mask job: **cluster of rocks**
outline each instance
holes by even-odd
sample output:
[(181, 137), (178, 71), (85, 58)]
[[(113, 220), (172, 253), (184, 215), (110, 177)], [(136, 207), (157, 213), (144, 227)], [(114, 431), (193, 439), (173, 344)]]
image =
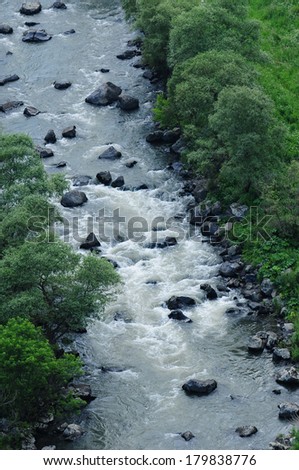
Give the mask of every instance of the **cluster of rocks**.
[(119, 176), (115, 179), (113, 181), (110, 171), (102, 171), (96, 174), (96, 179), (99, 184), (102, 184), (106, 186), (110, 186), (114, 188), (119, 188), (123, 187), (125, 183), (124, 178), (123, 176)]
[(111, 82), (106, 82), (96, 89), (96, 90), (86, 97), (85, 102), (91, 104), (95, 106), (107, 106), (113, 104), (114, 102), (118, 102), (118, 106), (125, 111), (131, 111), (135, 110), (139, 108), (139, 101), (138, 99), (126, 94), (122, 94), (122, 89)]

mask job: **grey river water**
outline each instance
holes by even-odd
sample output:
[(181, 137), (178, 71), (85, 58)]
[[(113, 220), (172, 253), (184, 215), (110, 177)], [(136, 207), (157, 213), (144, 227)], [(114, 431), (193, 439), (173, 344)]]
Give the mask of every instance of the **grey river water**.
[[(116, 299), (107, 308), (101, 321), (97, 321), (76, 341), (89, 369), (88, 379), (97, 398), (88, 406), (83, 415), (86, 432), (83, 438), (73, 443), (60, 443), (61, 448), (84, 449), (265, 449), (278, 433), (287, 431), (291, 425), (278, 420), (278, 404), (284, 401), (295, 401), (299, 394), (282, 388), (281, 396), (273, 395), (272, 390), (278, 387), (274, 379), (275, 367), (268, 352), (258, 356), (248, 355), (247, 337), (265, 327), (261, 320), (245, 316), (230, 318), (224, 312), (235, 305), (237, 293), (232, 291), (214, 301), (206, 301), (200, 286), (204, 281), (216, 286), (220, 260), (214, 248), (201, 241), (200, 233), (189, 233), (187, 220), (177, 217), (163, 235), (186, 233), (177, 246), (162, 250), (145, 248), (146, 242), (127, 239), (127, 223), (121, 227), (122, 241), (103, 241), (103, 254), (117, 262), (123, 283)], [(42, 0), (42, 13), (30, 18), (18, 14), (22, 0), (0, 0), (0, 23), (8, 23), (15, 29), (12, 35), (0, 35), (0, 75), (19, 74), (20, 80), (0, 88), (0, 103), (15, 99), (38, 108), (43, 113), (28, 119), (23, 114), (24, 107), (0, 117), (0, 130), (7, 132), (26, 132), (41, 146), (47, 131), (52, 127), (60, 139), (52, 147), (55, 156), (45, 161), (46, 170), (53, 172), (53, 164), (65, 159), (68, 167), (59, 170), (68, 176), (87, 175), (94, 177), (98, 171), (109, 169), (114, 177), (123, 175), (127, 185), (148, 184), (149, 190), (125, 191), (93, 184), (83, 187), (89, 199), (80, 209), (62, 209), (66, 218), (78, 217), (78, 229), (82, 238), (88, 234), (91, 222), (102, 208), (108, 213), (117, 208), (127, 220), (137, 217), (145, 218), (150, 228), (143, 235), (149, 240), (151, 223), (157, 217), (168, 219), (185, 213), (191, 197), (179, 197), (183, 182), (166, 169), (170, 157), (146, 143), (145, 138), (152, 125), (151, 110), (156, 90), (142, 76), (142, 71), (131, 66), (135, 59), (120, 62), (115, 56), (125, 50), (127, 41), (135, 36), (125, 21), (119, 0), (67, 0), (67, 11), (49, 9), (54, 0)], [(140, 110), (128, 114), (114, 106), (96, 108), (84, 103), (85, 97), (104, 81), (111, 81), (140, 100)], [(197, 306), (185, 313), (194, 321), (190, 324), (179, 324), (168, 319), (168, 311), (162, 304), (172, 295), (189, 295), (197, 300)], [(189, 378), (215, 378), (219, 384), (217, 390), (207, 397), (188, 397), (181, 389), (182, 384)], [(54, 37), (44, 44), (28, 44), (21, 42), (25, 21), (36, 21)], [(107, 143), (114, 143), (122, 152), (122, 158), (114, 162), (100, 161), (97, 156)], [(247, 439), (241, 439), (235, 431), (239, 425), (256, 425), (259, 433)], [(62, 128), (76, 124), (77, 138), (70, 140), (60, 138)], [(54, 90), (53, 81), (70, 80), (73, 84), (68, 90)], [(102, 373), (101, 366), (115, 366), (123, 368), (123, 372)], [(187, 443), (177, 433), (191, 430), (196, 437)], [(70, 226), (68, 241), (78, 250), (79, 244)], [(132, 170), (123, 164), (129, 157), (139, 161)], [(95, 71), (103, 67), (111, 70), (106, 74)], [(275, 329), (275, 322), (269, 320), (267, 326)], [(70, 35), (62, 34), (73, 28), (76, 32)]]

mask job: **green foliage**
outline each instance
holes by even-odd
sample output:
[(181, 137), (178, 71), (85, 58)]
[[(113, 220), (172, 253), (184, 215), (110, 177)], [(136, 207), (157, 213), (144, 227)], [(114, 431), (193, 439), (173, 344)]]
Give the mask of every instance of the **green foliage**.
[[(57, 360), (52, 349), (40, 330), (27, 320), (22, 318), (15, 318), (9, 320), (5, 326), (0, 325), (0, 383), (1, 395), (0, 410), (2, 416), (19, 421), (33, 421), (43, 414), (54, 411), (64, 406), (60, 399), (62, 387), (66, 386), (73, 377), (80, 374), (80, 361), (72, 355), (65, 355)], [(70, 399), (66, 396), (65, 403)]]
[(292, 434), (294, 438), (293, 444), (292, 445), (291, 450), (299, 450), (299, 431), (298, 429), (294, 429)]
[(0, 322), (4, 323), (12, 317), (21, 315), (36, 324), (42, 326), (47, 337), (51, 342), (55, 342), (69, 330), (76, 330), (86, 326), (88, 319), (99, 314), (109, 298), (108, 290), (118, 283), (119, 278), (109, 262), (92, 255), (81, 258), (70, 246), (57, 240), (51, 242), (27, 242), (17, 248), (12, 248), (6, 251), (5, 256), (0, 262), (0, 277), (2, 281), (0, 288)]

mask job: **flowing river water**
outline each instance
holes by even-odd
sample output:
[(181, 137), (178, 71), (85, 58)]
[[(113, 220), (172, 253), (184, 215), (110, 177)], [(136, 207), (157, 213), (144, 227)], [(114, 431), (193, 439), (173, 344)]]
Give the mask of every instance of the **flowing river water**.
[[(280, 396), (273, 395), (275, 369), (270, 354), (265, 352), (260, 356), (248, 355), (246, 343), (249, 336), (265, 327), (265, 320), (243, 315), (233, 318), (226, 315), (226, 310), (242, 300), (236, 291), (231, 291), (213, 301), (206, 300), (200, 284), (207, 282), (216, 287), (220, 260), (215, 249), (202, 241), (199, 233), (190, 231), (185, 215), (191, 197), (180, 195), (183, 182), (166, 168), (170, 159), (168, 155), (146, 143), (145, 138), (152, 126), (151, 110), (155, 95), (155, 88), (142, 77), (142, 71), (131, 66), (135, 60), (121, 61), (115, 57), (127, 48), (126, 43), (135, 36), (125, 21), (119, 0), (69, 0), (66, 10), (49, 9), (54, 0), (43, 0), (43, 11), (32, 18), (19, 15), (21, 0), (0, 0), (1, 21), (14, 27), (13, 35), (0, 35), (0, 59), (1, 75), (19, 74), (20, 80), (2, 87), (0, 103), (18, 99), (43, 111), (38, 116), (26, 119), (21, 108), (0, 117), (1, 131), (28, 133), (40, 146), (47, 131), (52, 127), (59, 138), (56, 144), (50, 145), (56, 156), (44, 160), (48, 172), (59, 171), (70, 177), (77, 175), (95, 175), (98, 171), (110, 170), (114, 177), (123, 175), (127, 186), (148, 185), (148, 190), (128, 191), (92, 184), (82, 187), (90, 200), (81, 208), (61, 209), (69, 224), (65, 239), (78, 249), (80, 242), (74, 230), (84, 239), (91, 230), (98, 232), (96, 217), (102, 208), (108, 216), (116, 208), (127, 221), (120, 226), (120, 237), (108, 239), (102, 243), (103, 255), (117, 262), (122, 284), (117, 298), (107, 308), (101, 321), (97, 321), (76, 342), (87, 365), (88, 379), (97, 398), (83, 412), (84, 437), (73, 443), (59, 443), (60, 448), (77, 449), (265, 449), (278, 433), (287, 431), (289, 424), (279, 421), (277, 405), (284, 401), (294, 401), (295, 397), (282, 387)], [(97, 108), (84, 103), (84, 98), (105, 81), (111, 81), (140, 100), (140, 110), (128, 114), (113, 106)], [(185, 312), (194, 322), (181, 324), (168, 319), (169, 310), (162, 304), (173, 295), (187, 295), (197, 300), (197, 306)], [(171, 222), (161, 235), (181, 234), (179, 245), (165, 249), (151, 249), (146, 246), (158, 217)], [(191, 378), (212, 378), (218, 381), (218, 389), (207, 397), (189, 397), (181, 390), (182, 383)], [(44, 44), (29, 44), (21, 42), (25, 21), (36, 21), (54, 38)], [(98, 155), (107, 143), (116, 144), (123, 154), (120, 160), (110, 162), (98, 159)], [(132, 240), (128, 232), (128, 220), (142, 221), (145, 240)], [(240, 438), (234, 429), (246, 424), (258, 427), (258, 433), (247, 439)], [(61, 139), (61, 129), (76, 124), (77, 135), (76, 139)], [(53, 88), (53, 81), (70, 80), (73, 86), (63, 92)], [(195, 438), (186, 443), (178, 433), (191, 430)], [(132, 157), (139, 162), (134, 168), (128, 169), (123, 162)], [(117, 366), (120, 371), (102, 373), (101, 366)], [(63, 160), (67, 161), (67, 168), (55, 170), (53, 164)], [(275, 329), (275, 321), (267, 320), (266, 328)], [(106, 223), (106, 233), (112, 235), (112, 226)], [(111, 70), (106, 74), (96, 71), (103, 67)], [(62, 34), (74, 28), (75, 34)]]

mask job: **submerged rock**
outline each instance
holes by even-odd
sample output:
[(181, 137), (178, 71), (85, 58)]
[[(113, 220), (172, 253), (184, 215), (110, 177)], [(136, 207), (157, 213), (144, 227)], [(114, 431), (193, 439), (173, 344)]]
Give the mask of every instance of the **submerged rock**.
[(118, 100), (119, 95), (122, 93), (122, 89), (109, 81), (98, 88), (85, 99), (87, 103), (98, 106), (106, 106)]
[(174, 310), (167, 316), (171, 319), (178, 320), (176, 321), (181, 321), (187, 323), (192, 323), (192, 320), (186, 316), (184, 314), (181, 310)]
[(61, 199), (61, 204), (65, 207), (75, 207), (83, 205), (84, 203), (88, 201), (88, 199), (85, 193), (80, 191), (74, 190), (73, 190), (64, 194)]
[(92, 231), (87, 237), (85, 241), (80, 245), (80, 249), (87, 249), (85, 250), (91, 249), (96, 247), (100, 247), (101, 245), (100, 241), (99, 241), (96, 236)]
[(117, 150), (114, 146), (110, 146), (100, 154), (98, 158), (101, 159), (115, 160), (120, 158), (122, 156), (121, 152)]
[(214, 379), (210, 380), (197, 380), (191, 379), (182, 386), (183, 389), (187, 394), (200, 396), (205, 395), (207, 395), (214, 391), (217, 387), (217, 383)]
[(196, 303), (194, 299), (186, 296), (172, 296), (166, 303), (167, 307), (171, 310), (175, 310), (194, 306)]
[(239, 435), (241, 437), (248, 437), (258, 432), (258, 429), (254, 426), (250, 426), (250, 425), (248, 426), (242, 426), (237, 428), (236, 431)]
[(15, 75), (11, 75), (6, 77), (2, 79), (0, 79), (0, 86), (4, 86), (7, 83), (13, 82), (19, 80), (20, 77), (18, 75), (14, 74)]
[(19, 11), (20, 11), (21, 14), (28, 15), (33, 15), (38, 14), (42, 9), (42, 5), (39, 3), (41, 2), (26, 2), (28, 3), (23, 3)]

